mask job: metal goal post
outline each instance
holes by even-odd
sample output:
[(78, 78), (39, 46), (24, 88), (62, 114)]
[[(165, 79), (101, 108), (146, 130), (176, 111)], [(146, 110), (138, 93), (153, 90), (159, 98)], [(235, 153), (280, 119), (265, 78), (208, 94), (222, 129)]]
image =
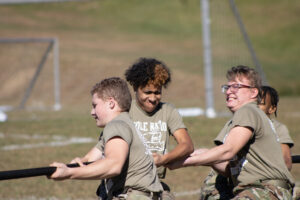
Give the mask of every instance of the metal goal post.
[(30, 81), (29, 85), (28, 85), (20, 103), (17, 108), (18, 109), (24, 109), (27, 101), (31, 94), (33, 89), (46, 61), (48, 56), (51, 51), (53, 51), (53, 69), (54, 91), (54, 102), (53, 109), (56, 111), (61, 109), (60, 94), (60, 76), (59, 55), (59, 42), (57, 38), (0, 38), (0, 43), (48, 43), (47, 49), (46, 50), (43, 54), (41, 59), (37, 67), (33, 76)]

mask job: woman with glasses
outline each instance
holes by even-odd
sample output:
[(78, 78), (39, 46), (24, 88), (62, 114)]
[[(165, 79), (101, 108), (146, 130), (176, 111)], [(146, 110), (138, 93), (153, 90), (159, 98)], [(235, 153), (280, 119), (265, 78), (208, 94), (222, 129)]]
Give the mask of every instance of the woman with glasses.
[(233, 199), (292, 199), (292, 192), (294, 185), (294, 181), (292, 176), (286, 166), (282, 156), (276, 156), (282, 154), (280, 146), (272, 129), (268, 118), (262, 110), (258, 106), (260, 99), (261, 80), (257, 72), (253, 69), (246, 66), (239, 66), (229, 69), (226, 76), (228, 83), (222, 87), (225, 97), (227, 107), (233, 114), (232, 118), (227, 122), (215, 140), (217, 146), (205, 151), (196, 151), (187, 158), (182, 160), (169, 166), (170, 169), (175, 169), (184, 166), (195, 166), (199, 165), (206, 166), (210, 166), (220, 174), (231, 179), (233, 184)]

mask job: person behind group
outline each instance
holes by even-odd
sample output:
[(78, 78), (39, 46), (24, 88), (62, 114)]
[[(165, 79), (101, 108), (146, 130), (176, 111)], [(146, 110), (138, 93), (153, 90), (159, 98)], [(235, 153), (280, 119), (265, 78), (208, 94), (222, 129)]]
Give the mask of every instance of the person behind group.
[(272, 122), (274, 126), (274, 131), (277, 135), (280, 143), (284, 159), (285, 162), (289, 170), (291, 171), (292, 167), (291, 148), (293, 147), (294, 143), (292, 139), (289, 134), (289, 132), (286, 126), (278, 121), (271, 117), (274, 113), (275, 117), (277, 117), (277, 113), (279, 98), (277, 91), (273, 88), (269, 86), (262, 86), (262, 98), (261, 102), (259, 106), (266, 114), (270, 119)]
[[(273, 123), (274, 127), (274, 132), (276, 133), (280, 144), (285, 162), (290, 172), (292, 168), (291, 151), (290, 149), (293, 147), (294, 143), (289, 134), (287, 127), (270, 116), (274, 114), (277, 118), (277, 110), (278, 106), (279, 98), (277, 91), (273, 88), (269, 86), (261, 86), (262, 94), (261, 101), (258, 106), (263, 110)], [(204, 182), (204, 184), (201, 188), (200, 200), (230, 199), (233, 195), (232, 193), (233, 187), (232, 183), (230, 179), (219, 174), (212, 170), (207, 177)]]
[(233, 114), (232, 118), (226, 123), (224, 127), (216, 138), (217, 146), (203, 151), (196, 151), (187, 158), (168, 166), (171, 169), (187, 166), (210, 166), (220, 174), (230, 178), (233, 183), (233, 199), (292, 199), (292, 192), (294, 185), (294, 180), (283, 160), (283, 156), (273, 156), (282, 154), (281, 148), (271, 127), (270, 120), (262, 110), (257, 106), (260, 101), (260, 96), (261, 80), (257, 72), (253, 69), (246, 66), (236, 66), (229, 69), (226, 76), (228, 80), (227, 85), (223, 85), (222, 88), (226, 98), (226, 105)]
[[(162, 191), (162, 187), (156, 172), (156, 167), (152, 157), (145, 147), (130, 118), (128, 112), (130, 108), (131, 100), (130, 92), (126, 82), (118, 77), (111, 77), (103, 80), (95, 85), (91, 90), (92, 98), (92, 103), (91, 116), (95, 119), (97, 127), (104, 128), (101, 134), (99, 142), (82, 158), (77, 157), (70, 163), (79, 163), (80, 167), (76, 168), (68, 168), (65, 164), (55, 162), (50, 165), (57, 167), (56, 171), (49, 177), (54, 180), (75, 179), (82, 179), (80, 180), (91, 179), (96, 180), (109, 178), (108, 189), (108, 199), (158, 199)], [(88, 162), (93, 161), (90, 165), (84, 165), (83, 162)]]
[[(142, 134), (142, 136), (147, 147), (152, 153), (155, 163), (158, 168), (158, 175), (161, 180), (165, 178), (166, 172), (165, 165), (186, 157), (193, 152), (194, 147), (191, 139), (183, 122), (183, 120), (179, 113), (174, 106), (169, 103), (161, 102), (162, 93), (162, 89), (167, 87), (171, 80), (171, 74), (169, 68), (162, 62), (153, 58), (140, 58), (131, 66), (126, 70), (125, 75), (127, 81), (133, 88), (135, 95), (135, 100), (132, 101), (131, 108), (129, 114), (136, 127)], [(163, 181), (162, 183), (164, 188), (163, 199), (175, 199), (174, 195), (170, 192), (170, 188)], [(172, 135), (178, 144), (168, 153), (169, 136)]]

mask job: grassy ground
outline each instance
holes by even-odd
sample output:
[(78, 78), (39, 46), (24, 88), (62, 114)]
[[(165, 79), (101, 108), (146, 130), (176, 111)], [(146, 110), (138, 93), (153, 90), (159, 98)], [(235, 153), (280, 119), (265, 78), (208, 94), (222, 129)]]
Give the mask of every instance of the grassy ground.
[[(32, 111), (9, 112), (9, 121), (0, 124), (0, 148), (9, 145), (35, 144), (51, 142), (55, 136), (96, 138), (99, 132), (89, 114), (90, 104), (89, 91), (93, 84), (103, 78), (110, 76), (123, 76), (124, 70), (140, 56), (156, 57), (164, 61), (172, 70), (173, 80), (170, 86), (164, 93), (164, 100), (171, 102), (178, 107), (205, 107), (203, 76), (200, 6), (197, 0), (156, 1), (117, 0), (113, 1), (96, 1), (43, 4), (0, 5), (0, 37), (58, 37), (60, 45), (61, 89), (63, 110), (58, 112)], [(284, 1), (236, 1), (248, 31), (266, 74), (269, 83), (278, 89), (281, 96), (278, 119), (287, 125), (296, 144), (293, 150), (294, 154), (300, 153), (299, 141), (300, 95), (298, 75), (299, 69), (299, 10), (300, 4), (298, 0)], [(33, 178), (0, 182), (0, 199), (13, 199), (56, 198), (61, 199), (92, 198), (99, 181), (75, 181), (53, 182), (44, 177)], [(39, 57), (32, 47), (25, 46), (21, 57), (10, 56), (18, 53), (17, 49), (0, 44), (0, 81), (5, 84), (0, 85), (0, 104), (14, 101), (19, 102), (25, 83), (24, 77), (31, 77), (34, 72), (30, 67), (38, 65)], [(82, 155), (92, 147), (92, 143), (86, 144), (75, 144), (59, 147), (45, 147), (7, 151), (1, 150), (0, 171), (5, 170), (44, 166), (54, 161), (68, 162), (76, 156)], [(223, 73), (232, 63), (227, 58), (234, 59), (245, 56), (239, 45), (237, 50), (232, 47), (232, 32), (235, 22), (221, 21), (229, 19), (229, 5), (223, 1), (211, 1), (213, 17), (212, 18), (214, 63), (216, 76), (215, 83), (216, 89), (224, 80)], [(204, 116), (184, 119), (196, 147), (211, 147), (213, 139), (228, 118), (207, 119)], [(199, 188), (209, 169), (205, 167), (187, 168), (169, 172), (166, 181), (175, 192), (194, 191)], [(32, 105), (52, 102), (51, 61), (47, 61), (28, 104)], [(296, 181), (300, 182), (300, 167), (295, 165), (292, 171)], [(224, 111), (223, 96), (216, 96), (216, 105)], [(36, 135), (45, 137), (25, 139), (15, 135), (32, 136)], [(198, 195), (177, 197), (179, 199), (197, 199)], [(215, 38), (216, 31), (223, 37)], [(43, 52), (44, 46), (40, 46), (38, 51)], [(28, 61), (28, 67), (24, 66)], [(22, 63), (21, 67), (16, 63)]]

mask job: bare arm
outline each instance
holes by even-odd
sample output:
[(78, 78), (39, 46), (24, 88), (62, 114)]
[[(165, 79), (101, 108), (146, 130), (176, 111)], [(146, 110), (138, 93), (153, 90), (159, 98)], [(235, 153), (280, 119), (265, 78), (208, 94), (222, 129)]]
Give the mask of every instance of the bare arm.
[(57, 168), (56, 172), (49, 177), (56, 180), (73, 179), (80, 179), (84, 180), (89, 179), (101, 179), (113, 177), (119, 175), (121, 172), (124, 164), (128, 155), (129, 147), (127, 143), (123, 139), (118, 137), (114, 137), (107, 142), (105, 146), (105, 158), (98, 160), (93, 163), (76, 168), (69, 168), (65, 165), (61, 163), (54, 163), (50, 166), (56, 166)]
[(292, 163), (291, 152), (290, 147), (286, 144), (281, 144), (282, 151), (284, 160), (287, 167), (290, 172), (292, 168)]
[[(216, 171), (224, 176), (230, 176), (230, 172), (228, 170), (228, 163), (230, 162), (226, 161), (224, 162), (223, 162), (216, 164), (212, 165), (211, 167)], [(210, 149), (204, 148), (200, 148), (195, 150), (194, 151), (191, 155), (192, 156), (199, 155), (200, 157), (200, 154), (205, 152), (209, 150)]]
[[(213, 166), (213, 165), (228, 161), (234, 157), (246, 144), (250, 139), (252, 135), (252, 130), (249, 129), (244, 127), (236, 127), (232, 129), (228, 135), (224, 144), (214, 147), (205, 152), (198, 154), (192, 155), (186, 159), (181, 161), (182, 162), (177, 162), (168, 167), (171, 169), (175, 169), (180, 167), (191, 166), (196, 166), (200, 165), (207, 166)], [(224, 169), (223, 169), (225, 174), (226, 170)], [(224, 166), (226, 166), (225, 163)]]
[(166, 154), (162, 155), (155, 153), (153, 153), (153, 157), (156, 165), (158, 167), (176, 161), (176, 160), (184, 158), (188, 156), (192, 153), (194, 149), (192, 141), (187, 131), (187, 130), (182, 128), (175, 131), (174, 134), (173, 134), (177, 142), (177, 144), (175, 148), (171, 151)]
[(83, 162), (90, 162), (95, 161), (102, 158), (103, 153), (96, 147), (93, 147), (85, 156), (81, 158), (79, 157), (74, 158), (70, 163), (77, 163), (81, 166), (83, 166)]

